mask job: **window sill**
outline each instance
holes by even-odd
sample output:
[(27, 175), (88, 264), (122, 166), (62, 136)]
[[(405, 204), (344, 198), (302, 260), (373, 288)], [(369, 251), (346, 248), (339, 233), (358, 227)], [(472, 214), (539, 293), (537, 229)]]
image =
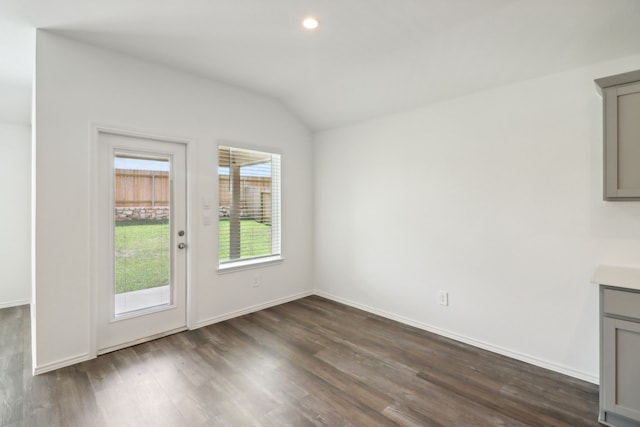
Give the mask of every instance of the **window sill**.
[(223, 274), (243, 270), (259, 268), (281, 263), (285, 259), (281, 256), (274, 256), (268, 257), (240, 261), (219, 265), (217, 272), (219, 274)]

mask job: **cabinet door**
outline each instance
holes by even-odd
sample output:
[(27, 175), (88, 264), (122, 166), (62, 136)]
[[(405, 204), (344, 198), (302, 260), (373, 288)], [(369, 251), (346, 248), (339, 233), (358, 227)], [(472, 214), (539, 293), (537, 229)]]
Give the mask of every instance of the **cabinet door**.
[(636, 83), (604, 89), (605, 101), (604, 108), (605, 148), (604, 152), (605, 184), (605, 199), (609, 200), (624, 199), (640, 199), (640, 119), (640, 83)]
[(604, 398), (604, 409), (640, 422), (640, 323), (605, 317), (604, 322), (603, 380), (602, 385), (605, 391)]

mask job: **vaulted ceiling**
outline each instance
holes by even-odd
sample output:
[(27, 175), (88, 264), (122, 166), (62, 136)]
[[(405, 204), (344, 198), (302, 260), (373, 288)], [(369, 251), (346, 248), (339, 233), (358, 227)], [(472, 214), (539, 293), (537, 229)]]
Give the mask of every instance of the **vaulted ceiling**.
[[(612, 58), (640, 53), (640, 0), (134, 0), (3, 0), (0, 6), (0, 121), (29, 123), (35, 28), (50, 29), (66, 36), (270, 96), (278, 100), (313, 130), (325, 129), (506, 84)], [(304, 30), (299, 23), (310, 14), (320, 19), (320, 27), (314, 31)]]

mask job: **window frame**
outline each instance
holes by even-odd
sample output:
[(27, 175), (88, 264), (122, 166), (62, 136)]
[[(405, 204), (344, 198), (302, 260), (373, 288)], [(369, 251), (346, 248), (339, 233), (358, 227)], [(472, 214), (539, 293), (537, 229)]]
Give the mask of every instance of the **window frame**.
[[(218, 140), (216, 146), (216, 166), (220, 168), (220, 148), (224, 147), (241, 150), (250, 151), (275, 155), (279, 157), (278, 179), (276, 184), (272, 180), (272, 194), (277, 193), (277, 197), (272, 197), (272, 214), (275, 219), (277, 217), (280, 253), (276, 255), (271, 255), (221, 262), (220, 255), (220, 251), (221, 237), (219, 233), (220, 228), (220, 217), (219, 212), (221, 195), (219, 190), (220, 180), (219, 168), (216, 174), (216, 205), (217, 215), (216, 219), (217, 227), (216, 233), (217, 237), (216, 253), (217, 261), (217, 272), (221, 274), (248, 269), (258, 268), (270, 265), (279, 264), (284, 260), (282, 238), (282, 160), (283, 156), (280, 150), (272, 147), (262, 146), (233, 141), (223, 140)], [(273, 184), (278, 186), (277, 192), (274, 191)]]

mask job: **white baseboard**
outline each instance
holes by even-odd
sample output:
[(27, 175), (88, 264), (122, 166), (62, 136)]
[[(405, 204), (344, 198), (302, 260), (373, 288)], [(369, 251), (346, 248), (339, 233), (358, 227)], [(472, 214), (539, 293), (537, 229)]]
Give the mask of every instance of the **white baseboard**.
[(78, 355), (56, 361), (39, 366), (34, 367), (33, 372), (34, 375), (37, 375), (52, 371), (83, 362), (89, 360), (94, 359), (96, 355), (91, 355), (88, 353), (84, 353), (79, 355)]
[[(313, 291), (304, 292), (281, 298), (224, 314), (199, 321), (190, 329), (195, 329), (247, 314), (285, 303), (313, 295)], [(33, 374), (37, 375), (52, 371), (89, 360), (93, 359), (97, 356), (88, 353), (84, 353), (57, 361), (34, 367)]]
[(316, 290), (315, 294), (324, 298), (337, 302), (411, 326), (467, 344), (505, 356), (582, 380), (598, 385), (600, 380), (597, 376), (552, 362), (537, 358), (515, 351), (488, 343), (478, 340), (417, 321), (392, 313), (352, 301), (321, 291)]
[(0, 309), (18, 306), (24, 305), (28, 305), (30, 304), (30, 300), (26, 299), (28, 300), (21, 300), (6, 302), (0, 302)]
[[(411, 326), (430, 332), (467, 344), (537, 366), (595, 384), (599, 384), (599, 378), (591, 374), (541, 359), (452, 332), (395, 314), (336, 296), (322, 291), (306, 291), (234, 311), (198, 321), (191, 329), (196, 329), (282, 304), (306, 297), (314, 294), (327, 299), (334, 301)], [(33, 373), (36, 375), (51, 371), (95, 358), (96, 357), (86, 353), (39, 366), (34, 368)]]
[(313, 291), (306, 291), (300, 293), (259, 304), (227, 313), (201, 320), (196, 322), (194, 326), (190, 329), (196, 329), (244, 315), (289, 302), (315, 294)]

